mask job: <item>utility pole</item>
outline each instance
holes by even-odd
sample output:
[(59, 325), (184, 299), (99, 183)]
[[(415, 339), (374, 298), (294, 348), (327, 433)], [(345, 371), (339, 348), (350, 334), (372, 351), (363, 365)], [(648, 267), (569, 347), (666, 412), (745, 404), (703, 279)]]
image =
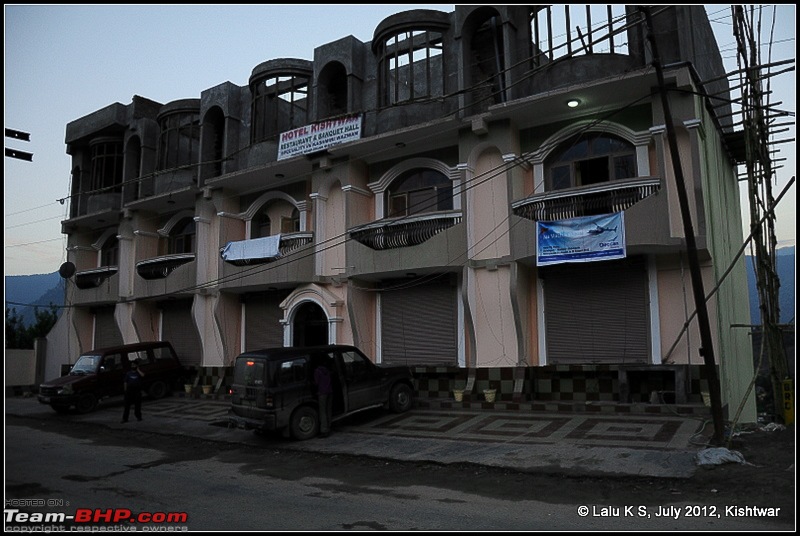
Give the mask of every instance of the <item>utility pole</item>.
[(773, 395), (773, 416), (777, 421), (785, 420), (784, 381), (789, 379), (789, 367), (783, 341), (783, 331), (780, 324), (780, 281), (777, 271), (776, 243), (774, 213), (765, 211), (765, 207), (770, 207), (774, 204), (772, 190), (774, 171), (770, 148), (770, 126), (775, 118), (784, 114), (768, 107), (769, 86), (761, 87), (769, 82), (769, 76), (764, 76), (760, 62), (759, 42), (756, 27), (760, 31), (761, 23), (754, 24), (753, 7), (748, 17), (743, 6), (733, 6), (732, 11), (739, 62), (742, 74), (742, 115), (745, 138), (747, 182), (751, 216), (751, 232), (755, 249), (755, 272), (761, 317), (762, 349), (769, 361)]
[(721, 446), (724, 439), (724, 425), (722, 409), (720, 385), (717, 373), (709, 318), (700, 264), (682, 168), (679, 158), (679, 151), (669, 103), (669, 99), (653, 29), (652, 17), (649, 8), (641, 6), (640, 10), (644, 16), (653, 57), (652, 64), (656, 72), (665, 120), (667, 135), (683, 223), (686, 246), (701, 342), (699, 353), (703, 359), (708, 382), (714, 431), (712, 442)]

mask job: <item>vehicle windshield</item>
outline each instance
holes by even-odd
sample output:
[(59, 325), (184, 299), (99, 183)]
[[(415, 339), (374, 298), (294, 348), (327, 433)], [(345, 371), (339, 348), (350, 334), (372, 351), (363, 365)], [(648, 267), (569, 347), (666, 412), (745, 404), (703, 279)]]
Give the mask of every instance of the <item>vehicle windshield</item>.
[(96, 372), (102, 356), (94, 355), (81, 355), (69, 373), (74, 374), (92, 374)]
[(266, 386), (268, 382), (267, 377), (267, 364), (264, 360), (248, 358), (240, 358), (236, 361), (234, 373), (234, 384), (244, 385), (248, 387), (262, 387)]

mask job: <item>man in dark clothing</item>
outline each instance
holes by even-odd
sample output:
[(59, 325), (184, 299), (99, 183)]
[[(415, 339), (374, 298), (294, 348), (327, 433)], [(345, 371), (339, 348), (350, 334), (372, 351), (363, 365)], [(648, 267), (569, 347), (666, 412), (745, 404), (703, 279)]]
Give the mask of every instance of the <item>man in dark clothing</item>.
[(142, 421), (141, 402), (142, 404), (142, 380), (144, 373), (138, 368), (138, 361), (134, 360), (130, 365), (131, 368), (127, 371), (124, 377), (124, 410), (122, 419), (122, 423), (126, 423), (129, 417), (131, 404), (134, 406), (134, 413), (137, 421)]
[(332, 417), (332, 381), (330, 369), (324, 364), (320, 364), (314, 371), (314, 383), (316, 386), (318, 399), (320, 422), (320, 437), (327, 437), (330, 433), (330, 428)]

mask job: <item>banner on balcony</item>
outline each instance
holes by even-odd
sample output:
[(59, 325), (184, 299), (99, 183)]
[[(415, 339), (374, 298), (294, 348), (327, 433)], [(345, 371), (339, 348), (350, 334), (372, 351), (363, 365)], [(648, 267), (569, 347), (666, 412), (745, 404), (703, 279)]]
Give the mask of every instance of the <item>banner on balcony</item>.
[(537, 266), (575, 262), (588, 262), (624, 258), (626, 257), (624, 226), (624, 212), (609, 214), (574, 218), (563, 220), (537, 222), (536, 246), (537, 250)]
[(279, 245), (280, 247), (280, 234), (266, 237), (240, 241), (229, 242), (220, 252), (221, 256), (224, 261), (230, 262), (251, 260), (276, 258), (280, 256)]
[(276, 159), (280, 160), (299, 155), (312, 153), (326, 149), (332, 146), (361, 138), (362, 115), (353, 115), (341, 118), (329, 120), (305, 126), (281, 133), (279, 137), (278, 155)]

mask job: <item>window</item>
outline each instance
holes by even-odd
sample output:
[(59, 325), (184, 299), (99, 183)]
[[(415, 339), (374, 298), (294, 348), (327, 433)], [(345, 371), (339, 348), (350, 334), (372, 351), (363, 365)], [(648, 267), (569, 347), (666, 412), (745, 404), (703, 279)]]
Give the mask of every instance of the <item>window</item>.
[(430, 30), (404, 30), (381, 38), (378, 47), (378, 55), (380, 79), (380, 104), (384, 106), (444, 95), (443, 41), (441, 32)]
[(595, 5), (532, 6), (529, 15), (531, 38), (531, 46), (530, 55), (532, 67), (539, 67), (550, 61), (567, 56), (574, 56), (592, 54), (628, 54), (628, 46), (626, 5)]
[(306, 125), (309, 121), (309, 101), (310, 73), (308, 74), (270, 75), (256, 79), (251, 85), (252, 97), (252, 111), (253, 117), (251, 139), (253, 143), (276, 139), (279, 133)]
[(106, 356), (103, 360), (103, 367), (105, 372), (113, 371), (122, 369), (122, 354), (112, 354)]
[(289, 233), (300, 232), (300, 223), (299, 210), (295, 208), (292, 212), (290, 218), (285, 216), (281, 218), (281, 233), (285, 234)]
[(123, 157), (121, 141), (104, 139), (93, 142), (91, 146), (91, 179), (90, 194), (95, 195), (121, 192), (123, 171)]
[(266, 367), (264, 361), (260, 360), (242, 358), (236, 361), (234, 373), (234, 383), (243, 384), (248, 387), (264, 387), (266, 376)]
[(150, 358), (149, 358), (147, 349), (134, 352), (129, 352), (128, 357), (129, 361), (137, 361), (137, 360), (141, 363), (146, 363), (150, 362)]
[(638, 173), (636, 162), (635, 147), (626, 141), (611, 135), (595, 133), (574, 138), (567, 142), (548, 159), (546, 166), (547, 170), (548, 190), (559, 190), (567, 188), (585, 186), (617, 180), (636, 177)]
[(287, 203), (279, 201), (277, 202), (268, 202), (252, 217), (250, 224), (250, 235), (251, 239), (268, 237), (274, 234), (288, 234), (300, 231), (300, 213), (298, 209)]
[(169, 237), (169, 254), (194, 253), (195, 232), (196, 233), (194, 218), (186, 218), (176, 225)]
[(399, 217), (448, 210), (453, 210), (453, 193), (451, 180), (441, 172), (429, 169), (414, 169), (403, 174), (394, 181), (387, 191), (388, 217)]
[(505, 52), (503, 42), (503, 25), (498, 14), (494, 11), (483, 10), (482, 14), (476, 15), (486, 17), (477, 27), (470, 41), (470, 62), (472, 102), (476, 111), (487, 109), (489, 105), (500, 103), (506, 101), (504, 84), (505, 68)]
[(262, 208), (251, 220), (251, 238), (262, 238), (271, 236), (271, 220), (267, 213), (266, 209)]
[[(200, 132), (199, 113), (183, 110), (178, 112), (170, 113), (159, 118), (160, 130), (158, 161), (158, 171), (174, 170), (197, 164), (199, 160)], [(193, 177), (196, 174), (194, 168), (191, 168)]]
[(101, 251), (101, 267), (117, 266), (118, 262), (119, 244), (116, 236), (112, 236), (104, 244)]
[(348, 351), (341, 354), (346, 376), (349, 381), (357, 380), (366, 376), (369, 370), (369, 364), (364, 356), (352, 351)]
[(278, 374), (278, 385), (288, 385), (293, 383), (306, 382), (309, 378), (308, 370), (307, 367), (308, 357), (303, 357), (288, 361), (281, 362)]

